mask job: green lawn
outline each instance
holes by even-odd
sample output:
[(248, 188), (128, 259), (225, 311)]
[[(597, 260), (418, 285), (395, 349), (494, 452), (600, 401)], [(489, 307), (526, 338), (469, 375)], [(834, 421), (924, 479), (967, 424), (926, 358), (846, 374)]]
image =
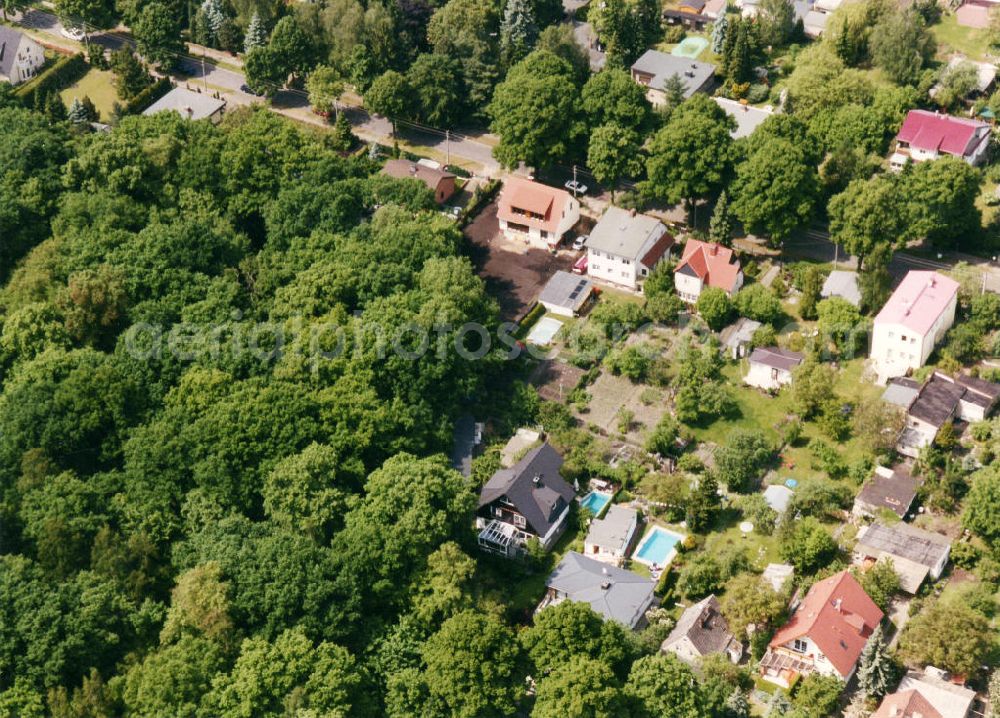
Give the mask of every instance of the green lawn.
[(988, 30), (984, 29), (977, 29), (960, 26), (954, 14), (950, 13), (943, 16), (941, 22), (935, 25), (931, 29), (939, 45), (938, 50), (938, 56), (944, 57), (956, 51), (964, 54), (972, 60), (982, 60), (986, 58), (989, 49)]
[(83, 99), (84, 96), (88, 96), (94, 104), (100, 114), (100, 121), (108, 122), (111, 117), (113, 104), (117, 99), (117, 94), (113, 82), (114, 76), (111, 72), (91, 68), (80, 80), (60, 93), (61, 98), (68, 108), (75, 98)]

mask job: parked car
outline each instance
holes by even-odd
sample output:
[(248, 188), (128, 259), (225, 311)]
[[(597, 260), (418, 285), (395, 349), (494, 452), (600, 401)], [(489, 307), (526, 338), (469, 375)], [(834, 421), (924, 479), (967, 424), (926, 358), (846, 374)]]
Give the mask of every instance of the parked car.
[(573, 192), (574, 196), (579, 195), (586, 195), (589, 188), (584, 184), (575, 180), (569, 180), (564, 184), (564, 188), (569, 191)]
[(242, 84), (239, 88), (241, 92), (257, 97), (261, 97), (265, 94), (254, 90), (246, 84)]
[(587, 272), (588, 264), (588, 256), (585, 254), (576, 261), (572, 267), (572, 272), (578, 274), (584, 274)]
[(580, 251), (584, 249), (586, 243), (589, 239), (589, 235), (580, 235), (573, 241), (572, 247), (574, 251)]
[(80, 42), (86, 39), (86, 33), (84, 29), (79, 27), (63, 26), (60, 32), (64, 37)]

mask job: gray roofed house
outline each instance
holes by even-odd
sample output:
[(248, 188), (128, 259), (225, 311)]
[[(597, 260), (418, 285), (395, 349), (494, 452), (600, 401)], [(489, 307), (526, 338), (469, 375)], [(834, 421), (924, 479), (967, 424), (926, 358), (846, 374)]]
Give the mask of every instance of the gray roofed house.
[(487, 482), (480, 492), (477, 513), (477, 525), (480, 529), (479, 544), (481, 549), (510, 557), (523, 554), (526, 542), (532, 538), (537, 538), (543, 548), (549, 551), (565, 530), (575, 490), (559, 475), (563, 460), (560, 454), (548, 444), (544, 443), (530, 451), (512, 467), (498, 470)]
[(690, 98), (696, 92), (708, 90), (714, 81), (715, 65), (708, 64), (654, 50), (648, 50), (631, 66), (631, 73), (634, 80), (648, 89), (647, 96), (654, 105), (661, 105), (665, 103), (664, 87), (669, 77), (678, 76), (684, 87), (684, 99)]
[(671, 633), (661, 646), (662, 652), (672, 652), (685, 662), (694, 663), (699, 659), (714, 653), (725, 653), (733, 663), (738, 663), (743, 653), (742, 644), (734, 638), (721, 611), (718, 601), (714, 595), (710, 595), (701, 601), (685, 609)]
[(646, 625), (645, 612), (657, 601), (654, 593), (655, 581), (632, 572), (594, 560), (576, 552), (567, 552), (547, 581), (547, 593), (537, 610), (569, 600), (588, 604), (597, 613), (609, 620), (617, 621), (632, 629), (640, 629)]
[(584, 544), (584, 552), (588, 557), (604, 562), (620, 565), (625, 558), (636, 532), (638, 524), (638, 512), (634, 509), (618, 504), (612, 504), (602, 518), (596, 518), (591, 523)]
[(151, 116), (164, 111), (173, 111), (190, 120), (210, 119), (214, 123), (221, 121), (226, 105), (226, 100), (217, 99), (206, 93), (201, 93), (179, 87), (175, 87), (141, 113), (145, 116)]
[(920, 383), (908, 377), (896, 377), (888, 380), (886, 389), (881, 396), (882, 400), (888, 403), (907, 409), (920, 392)]
[(453, 446), (451, 456), (451, 466), (468, 478), (471, 474), (471, 467), (476, 448), (481, 442), (483, 425), (476, 422), (472, 415), (462, 415), (456, 421), (453, 433)]
[(849, 271), (834, 270), (827, 276), (820, 293), (823, 298), (839, 297), (857, 307), (861, 305), (861, 294), (857, 279), (857, 273)]
[(590, 233), (586, 243), (588, 255), (588, 275), (594, 279), (624, 286), (630, 289), (640, 289), (645, 279), (658, 263), (669, 258), (674, 242), (673, 236), (667, 232), (666, 226), (655, 217), (612, 206), (605, 212)]
[(715, 96), (714, 100), (736, 123), (736, 129), (730, 133), (734, 140), (749, 136), (765, 121), (775, 112), (770, 106), (762, 108), (753, 107), (736, 100)]
[(590, 299), (593, 291), (593, 283), (588, 279), (563, 270), (558, 270), (552, 276), (541, 291), (538, 301), (550, 312), (560, 315), (571, 317), (577, 315)]
[(893, 469), (877, 466), (872, 477), (865, 483), (855, 499), (851, 514), (857, 518), (866, 517), (876, 517), (881, 510), (889, 511), (903, 519), (911, 509), (922, 481), (912, 476), (900, 466)]
[(804, 354), (776, 347), (757, 347), (749, 356), (749, 372), (743, 381), (749, 385), (770, 391), (776, 390), (783, 386), (791, 383), (793, 379), (793, 372), (804, 360)]
[(41, 69), (45, 62), (44, 51), (41, 45), (26, 34), (5, 25), (0, 25), (0, 80), (5, 80), (12, 85), (17, 85), (31, 78)]
[(885, 558), (890, 559), (900, 579), (900, 588), (911, 594), (915, 594), (926, 577), (936, 581), (941, 576), (948, 561), (951, 543), (947, 537), (917, 528), (908, 524), (900, 523), (891, 526), (876, 522), (859, 530), (854, 549), (855, 562), (862, 565), (873, 563)]
[(809, 37), (814, 39), (820, 37), (825, 30), (830, 15), (814, 10), (810, 10), (805, 16), (803, 20), (805, 34)]
[(733, 359), (741, 359), (747, 354), (755, 332), (762, 327), (761, 323), (741, 316), (732, 324), (722, 329), (719, 334), (720, 348), (723, 352)]
[(947, 423), (953, 421), (981, 421), (991, 413), (1000, 398), (1000, 385), (974, 377), (960, 374), (953, 377), (936, 370), (913, 399), (907, 409), (907, 423), (897, 445), (899, 451), (908, 456), (916, 456), (920, 449), (933, 441), (938, 431)]
[(940, 714), (944, 718), (965, 718), (969, 716), (977, 692), (951, 682), (941, 670), (928, 665), (923, 672), (910, 671), (904, 676), (896, 690), (897, 693), (909, 690), (917, 690)]

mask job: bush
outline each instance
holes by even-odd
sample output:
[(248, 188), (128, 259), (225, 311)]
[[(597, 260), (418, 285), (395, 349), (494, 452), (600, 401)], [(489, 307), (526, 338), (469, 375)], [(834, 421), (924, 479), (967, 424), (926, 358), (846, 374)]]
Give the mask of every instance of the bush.
[(646, 440), (645, 449), (650, 453), (665, 455), (671, 452), (674, 447), (679, 431), (679, 427), (676, 420), (668, 414), (662, 417)]
[(752, 284), (740, 290), (735, 297), (734, 304), (740, 315), (765, 324), (773, 324), (779, 320), (782, 314), (781, 303), (771, 290), (760, 284)]
[(71, 56), (63, 56), (59, 58), (48, 68), (14, 91), (14, 96), (18, 98), (28, 107), (34, 107), (36, 94), (43, 99), (53, 92), (58, 92), (68, 87), (85, 75), (89, 68), (82, 52)]
[(761, 83), (753, 83), (749, 88), (746, 99), (752, 104), (758, 104), (766, 101), (770, 95), (770, 88), (768, 85)]
[(697, 303), (697, 311), (712, 330), (718, 331), (724, 327), (730, 320), (733, 308), (731, 300), (723, 290), (715, 287), (706, 287), (700, 294)]
[(675, 44), (679, 43), (684, 39), (686, 32), (683, 26), (679, 25), (670, 25), (665, 28), (663, 42), (667, 44)]
[(632, 345), (619, 350), (615, 350), (608, 354), (605, 360), (605, 364), (613, 374), (625, 376), (634, 382), (640, 382), (645, 378), (649, 370), (651, 361), (648, 348), (642, 346)]

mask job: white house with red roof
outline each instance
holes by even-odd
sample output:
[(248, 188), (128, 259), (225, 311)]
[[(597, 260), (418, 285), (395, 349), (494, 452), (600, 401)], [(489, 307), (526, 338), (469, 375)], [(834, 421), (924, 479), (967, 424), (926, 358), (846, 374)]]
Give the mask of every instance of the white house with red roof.
[(990, 134), (990, 124), (976, 120), (951, 116), (925, 110), (910, 110), (896, 138), (896, 150), (890, 158), (891, 169), (900, 170), (908, 161), (919, 162), (937, 159), (944, 155), (955, 156), (974, 166), (981, 164), (988, 149)]
[(610, 283), (640, 292), (645, 279), (657, 264), (669, 258), (674, 239), (663, 223), (654, 217), (610, 206), (591, 232), (586, 245), (588, 253), (587, 272), (594, 279)]
[(874, 320), (870, 355), (873, 368), (877, 374), (879, 383), (883, 384), (890, 378), (905, 375), (908, 371), (923, 366), (929, 355), (954, 322), (959, 285), (957, 281), (933, 271), (910, 271), (891, 296)]
[(551, 249), (558, 245), (563, 236), (578, 222), (580, 215), (580, 203), (564, 190), (516, 177), (508, 177), (500, 194), (497, 211), (500, 229), (508, 239), (524, 241), (539, 247)]
[(878, 708), (871, 718), (943, 718), (942, 714), (916, 689), (909, 690), (886, 695)]
[(775, 633), (759, 666), (762, 677), (770, 682), (788, 689), (799, 677), (815, 673), (848, 681), (854, 673), (858, 661), (868, 640), (883, 618), (884, 613), (865, 592), (855, 578), (846, 570), (813, 585), (794, 612), (788, 622)]
[(689, 303), (695, 303), (704, 287), (718, 287), (731, 296), (743, 286), (744, 278), (740, 264), (732, 250), (715, 243), (703, 242), (692, 238), (687, 240), (681, 258), (674, 271), (676, 291), (682, 300)]

